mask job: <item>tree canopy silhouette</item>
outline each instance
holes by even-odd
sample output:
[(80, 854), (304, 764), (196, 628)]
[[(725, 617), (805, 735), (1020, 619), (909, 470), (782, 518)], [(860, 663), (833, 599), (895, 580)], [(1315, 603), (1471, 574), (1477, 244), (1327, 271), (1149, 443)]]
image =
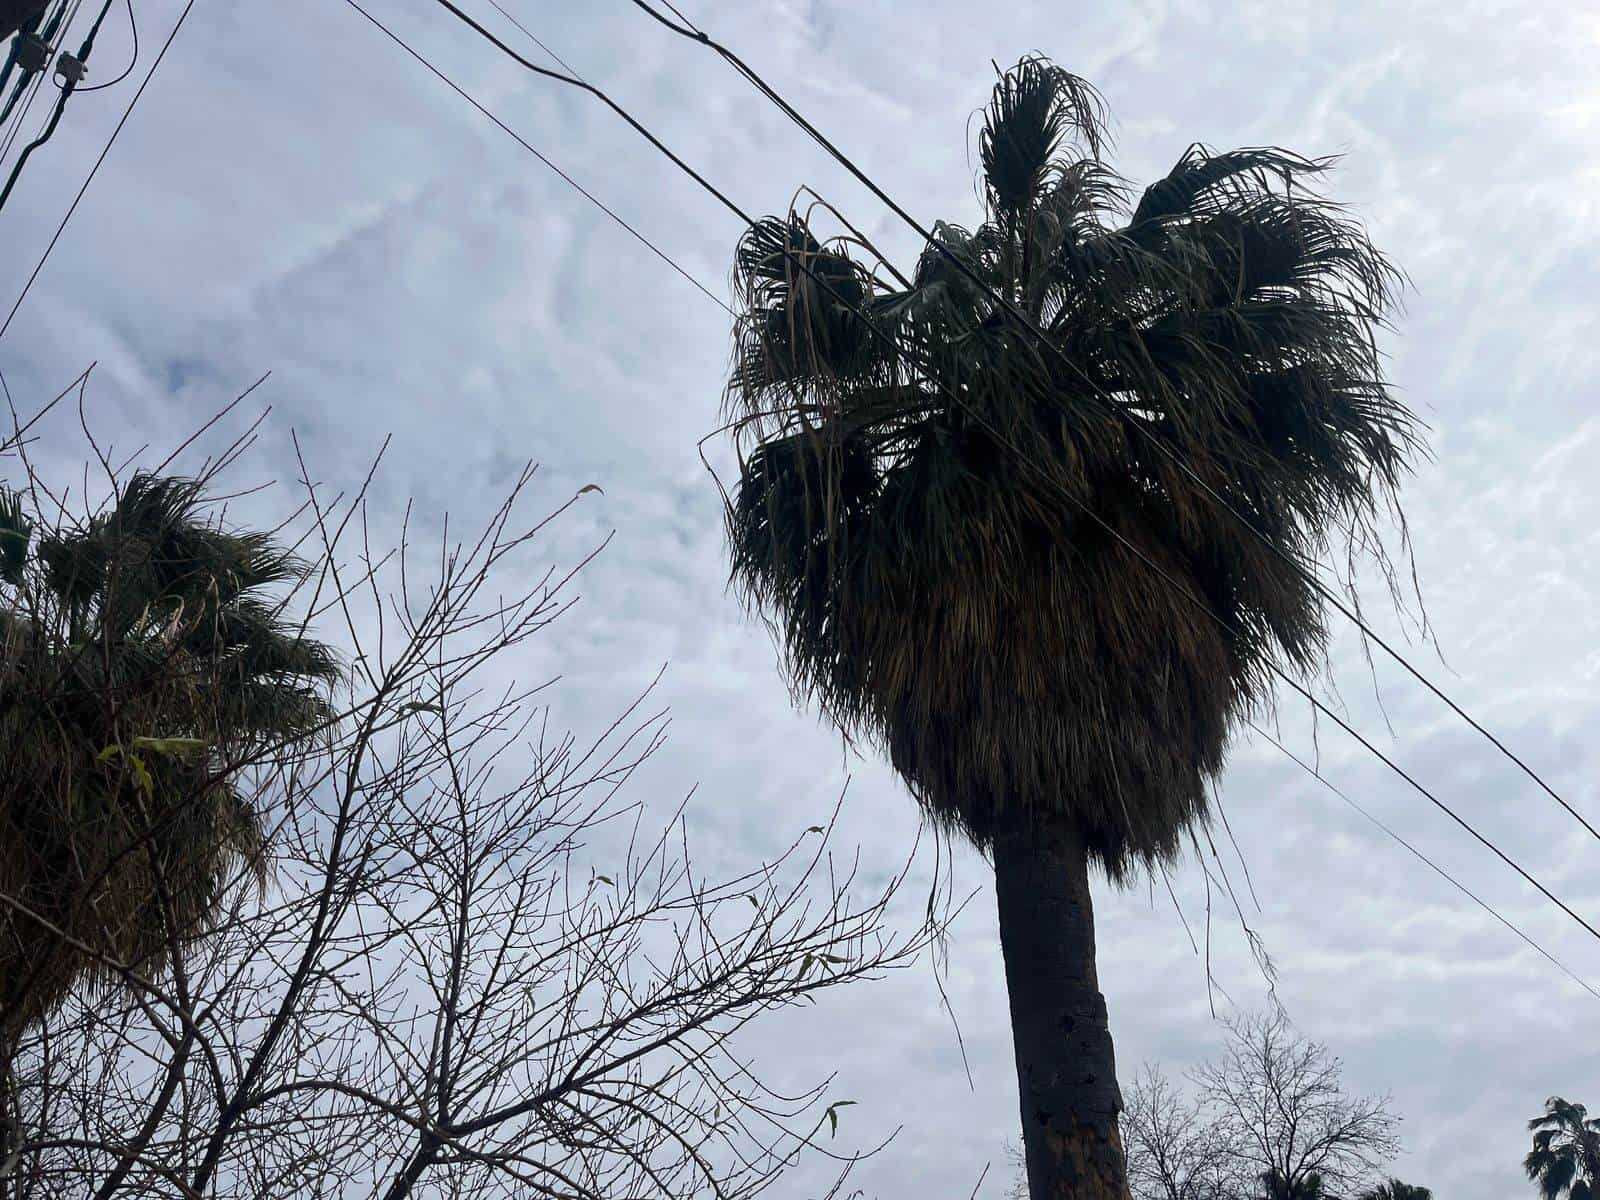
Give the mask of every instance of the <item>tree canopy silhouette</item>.
[(1124, 1194), (1113, 1051), (1095, 975), (1089, 863), (1116, 880), (1177, 855), (1189, 830), (1208, 816), (1207, 785), (1222, 769), (1231, 730), (1270, 696), (1273, 664), (1309, 672), (1319, 666), (1327, 634), (1324, 599), (1299, 565), (1381, 551), (1377, 530), (1418, 445), (1415, 420), (1385, 385), (1374, 337), (1391, 304), (1398, 275), (1352, 220), (1312, 188), (1331, 163), (1268, 147), (1217, 153), (1196, 145), (1137, 199), (1102, 159), (1107, 140), (1101, 98), (1084, 80), (1033, 56), (1001, 75), (979, 133), (984, 220), (973, 230), (945, 222), (909, 272), (896, 269), (858, 232), (828, 240), (812, 230), (817, 206), (760, 222), (738, 244), (734, 273), (743, 308), (726, 399), (743, 459), (728, 514), (734, 580), (751, 606), (775, 619), (796, 695), (815, 701), (845, 731), (880, 745), (927, 813), (993, 854), (1021, 1087), (1029, 1178), (1035, 1200)]
[(1523, 1164), (1529, 1180), (1537, 1184), (1545, 1200), (1557, 1200), (1564, 1195), (1569, 1200), (1594, 1200), (1600, 1184), (1600, 1118), (1588, 1118), (1586, 1107), (1555, 1095), (1547, 1100), (1545, 1113), (1530, 1120), (1528, 1127), (1533, 1134), (1533, 1145)]
[(0, 1030), (9, 1034), (45, 1013), (81, 977), (115, 978), (115, 968), (150, 966), (205, 927), (223, 875), (243, 862), (261, 867), (262, 832), (241, 772), (287, 740), (304, 737), (330, 719), (325, 688), (340, 672), (333, 652), (286, 621), (273, 593), (298, 579), (303, 567), (267, 533), (229, 530), (208, 514), (201, 482), (145, 473), (129, 478), (103, 513), (41, 531), (18, 493), (0, 493), (0, 894), (18, 901), (0, 913)]

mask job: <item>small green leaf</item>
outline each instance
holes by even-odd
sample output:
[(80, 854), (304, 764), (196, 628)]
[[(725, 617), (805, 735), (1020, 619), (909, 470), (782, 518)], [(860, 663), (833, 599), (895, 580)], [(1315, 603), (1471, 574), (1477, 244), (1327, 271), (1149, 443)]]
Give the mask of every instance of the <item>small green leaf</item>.
[(844, 1107), (854, 1105), (856, 1101), (844, 1100), (833, 1103), (827, 1108), (826, 1114), (830, 1123), (830, 1137), (836, 1136), (838, 1125), (838, 1110)]
[(596, 484), (590, 483), (579, 489), (577, 495), (582, 495), (593, 492), (604, 494), (603, 488)]
[(417, 701), (410, 701), (400, 706), (398, 711), (401, 716), (416, 712), (427, 712), (442, 716), (444, 715), (444, 710), (439, 704)]
[(608, 876), (602, 874), (595, 877), (597, 881), (614, 887), (615, 885), (614, 881)]
[(95, 762), (103, 765), (110, 762), (121, 755), (123, 748), (119, 745), (114, 744), (107, 746), (97, 753)]
[(806, 831), (808, 833), (824, 833), (825, 831), (824, 827), (819, 825), (810, 826)]
[(185, 737), (152, 737), (138, 736), (131, 739), (133, 747), (172, 757), (185, 758), (202, 753), (208, 745), (203, 739)]
[(140, 755), (129, 753), (126, 758), (133, 776), (135, 784), (147, 797), (153, 795), (154, 787), (154, 780)]

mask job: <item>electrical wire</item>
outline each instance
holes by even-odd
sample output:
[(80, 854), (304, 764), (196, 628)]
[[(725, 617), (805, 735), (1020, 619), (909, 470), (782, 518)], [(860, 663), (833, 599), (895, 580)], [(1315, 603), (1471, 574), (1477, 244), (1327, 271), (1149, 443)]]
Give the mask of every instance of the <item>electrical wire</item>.
[[(657, 245), (483, 105), (474, 97), (355, 0), (345, 0), (352, 8), (488, 119), (679, 275), (732, 317), (738, 319), (733, 309)], [(553, 59), (560, 62), (559, 58), (546, 49)]]
[(1589, 993), (1600, 1000), (1600, 992), (1549, 952), (1521, 928), (1504, 916), (1379, 818), (1374, 815), (1321, 773), (1316, 767), (1305, 761), (1259, 725), (1250, 721), (1250, 728), (1259, 736), (1272, 745), (1356, 812), (1405, 849)]
[(24, 301), (104, 162), (159, 68), (194, 7), (196, 0), (188, 0), (185, 6), (152, 65), (112, 132), (11, 309), (0, 329), (0, 340), (4, 337)]
[(138, 27), (132, 0), (126, 0), (127, 10), (132, 40), (132, 52), (130, 62), (125, 70), (115, 78), (104, 83), (78, 89), (79, 94), (104, 90), (122, 82), (131, 75), (138, 63), (140, 51)]
[[(1598, 941), (1600, 931), (1506, 853), (1275, 662), (1269, 659), (1267, 664), (1274, 674), (1319, 712), (1330, 719), (1402, 779)], [(587, 92), (599, 100), (747, 226), (755, 227), (754, 218), (671, 149), (644, 124), (602, 90), (582, 79), (534, 64), (449, 0), (434, 0), (517, 63), (532, 72)], [(1070, 492), (1062, 488), (1060, 494), (1188, 601), (1226, 630), (1232, 629), (1227, 620), (1202, 598), (1196, 596), (1159, 564)], [(940, 389), (1016, 456), (1018, 462), (1039, 474), (1047, 486), (1055, 482), (999, 429), (945, 384), (937, 380)], [(811, 279), (861, 319), (865, 328), (899, 354), (904, 350), (855, 305), (809, 267), (801, 257), (786, 249), (783, 253)]]
[[(0, 115), (0, 119), (7, 122), (3, 140), (0, 144), (0, 163), (7, 158), (43, 85), (48, 65), (48, 58), (45, 66), (33, 71), (22, 70)], [(69, 0), (56, 0), (53, 9), (42, 10), (37, 14), (30, 27), (19, 29), (13, 40), (5, 68), (0, 73), (0, 80), (7, 79), (16, 63), (23, 35), (36, 35), (45, 45), (48, 53), (53, 53), (49, 46), (60, 30), (67, 15)], [(18, 109), (18, 102), (25, 93), (27, 98)]]
[[(40, 133), (23, 148), (3, 188), (0, 188), (0, 209), (4, 208), (32, 154), (50, 140), (56, 132), (68, 101), (76, 89), (77, 80), (69, 75), (65, 83), (59, 86), (59, 96)], [(91, 56), (96, 39), (115, 0), (106, 0), (100, 12), (80, 46), (76, 59), (82, 69)], [(78, 1), (60, 32), (64, 38), (82, 6)]]
[[(15, 31), (4, 67), (0, 69), (0, 87), (8, 81), (13, 70), (18, 68), (19, 53), (25, 36), (37, 36), (47, 47), (65, 12), (68, 0), (56, 0), (54, 13), (46, 17), (47, 5), (37, 11)], [(0, 121), (11, 117), (19, 98), (29, 83), (37, 83), (42, 71), (23, 68), (8, 100), (0, 111)], [(45, 32), (39, 33), (42, 23)]]
[(1007, 297), (995, 291), (897, 202), (734, 52), (688, 20), (674, 5), (668, 5), (683, 23), (679, 24), (660, 13), (646, 0), (632, 0), (633, 4), (672, 32), (712, 49), (900, 218), (1024, 328), (1025, 332), (1081, 378), (1112, 415), (1139, 431), (1157, 450), (1281, 560), (1288, 564), (1367, 638), (1493, 746), (1599, 842), (1600, 831), (1531, 766), (1365, 622), (1313, 569), (1286, 551), (1201, 478), (1159, 436), (1118, 407), (1104, 389), (1043, 332), (1034, 321)]
[[(44, 71), (34, 72), (31, 78), (19, 78), (8, 103), (9, 116), (3, 141), (0, 141), (0, 163), (7, 158), (24, 124), (44, 81)], [(17, 102), (25, 94), (26, 98), (19, 106)]]

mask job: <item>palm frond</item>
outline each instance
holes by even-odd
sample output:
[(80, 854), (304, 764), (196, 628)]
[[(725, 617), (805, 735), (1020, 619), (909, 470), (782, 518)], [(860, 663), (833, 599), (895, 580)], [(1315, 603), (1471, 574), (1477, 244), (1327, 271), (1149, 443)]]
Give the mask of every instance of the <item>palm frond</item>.
[(1000, 75), (979, 136), (979, 149), (987, 192), (997, 213), (1020, 213), (1038, 198), (1067, 138), (1076, 136), (1092, 157), (1099, 158), (1105, 139), (1105, 119), (1102, 100), (1090, 84), (1038, 56), (1030, 56)]
[(1190, 148), (1165, 178), (1147, 187), (1131, 217), (1130, 227), (1137, 229), (1174, 218), (1227, 208), (1238, 196), (1273, 190), (1275, 185), (1294, 183), (1303, 177), (1322, 174), (1334, 164), (1332, 159), (1309, 159), (1275, 147), (1245, 148), (1216, 154), (1198, 143)]
[(305, 568), (264, 533), (227, 531), (208, 516), (203, 490), (192, 480), (133, 475), (107, 510), (80, 526), (51, 531), (22, 560), (0, 620), (0, 741), (8, 755), (0, 783), (0, 891), (22, 898), (41, 920), (12, 911), (0, 915), (0, 1033), (37, 1018), (79, 982), (107, 978), (94, 957), (61, 940), (55, 929), (113, 959), (137, 966), (157, 964), (172, 944), (203, 934), (224, 884), (242, 865), (259, 874), (265, 861), (260, 817), (236, 784), (240, 769), (331, 719), (328, 690), (342, 675), (335, 652), (286, 621), (276, 587), (300, 579)]

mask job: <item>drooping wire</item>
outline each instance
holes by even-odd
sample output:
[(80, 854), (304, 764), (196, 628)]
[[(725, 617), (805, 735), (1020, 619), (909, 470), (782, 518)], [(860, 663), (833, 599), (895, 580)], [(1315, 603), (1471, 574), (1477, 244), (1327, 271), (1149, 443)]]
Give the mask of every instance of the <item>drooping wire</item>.
[(633, 4), (675, 34), (712, 49), (913, 230), (1022, 327), (1030, 339), (1077, 374), (1112, 416), (1137, 430), (1155, 449), (1268, 549), (1276, 557), (1285, 562), (1367, 638), (1496, 749), (1572, 817), (1598, 842), (1600, 831), (1528, 763), (1379, 634), (1310, 567), (1274, 541), (1193, 470), (1158, 434), (1117, 406), (1103, 388), (1008, 297), (996, 291), (894, 199), (734, 52), (688, 20), (675, 6), (667, 4), (682, 24), (663, 15), (647, 0), (632, 0)]
[(153, 63), (109, 137), (43, 253), (38, 261), (0, 328), (0, 338), (4, 337), (20, 308), (103, 164), (187, 20), (195, 5), (195, 0), (187, 0), (186, 4)]
[(125, 70), (114, 79), (96, 85), (78, 88), (80, 94), (98, 91), (112, 87), (128, 78), (137, 66), (140, 50), (138, 26), (132, 0), (126, 0), (127, 11), (132, 42), (131, 60)]
[[(1487, 849), (1598, 941), (1600, 929), (1583, 917), (1475, 827), (1317, 697), (1274, 660), (1266, 660), (1270, 670), (1321, 714), (1329, 718), (1389, 769)], [(600, 88), (584, 80), (533, 63), (449, 0), (434, 0), (502, 52), (531, 72), (589, 93), (614, 112), (651, 145), (749, 227), (755, 227), (756, 219), (670, 148), (641, 121)], [(1056, 487), (1062, 496), (1184, 598), (1224, 629), (1233, 630), (1229, 622), (1202, 598), (1197, 596), (1146, 553), (1081, 500), (1060, 486), (982, 413), (935, 375), (931, 382), (1014, 455), (1019, 463), (1037, 474), (1046, 485)], [(861, 320), (864, 328), (896, 354), (907, 357), (902, 347), (854, 303), (808, 265), (801, 256), (786, 248), (782, 252), (802, 272)]]

